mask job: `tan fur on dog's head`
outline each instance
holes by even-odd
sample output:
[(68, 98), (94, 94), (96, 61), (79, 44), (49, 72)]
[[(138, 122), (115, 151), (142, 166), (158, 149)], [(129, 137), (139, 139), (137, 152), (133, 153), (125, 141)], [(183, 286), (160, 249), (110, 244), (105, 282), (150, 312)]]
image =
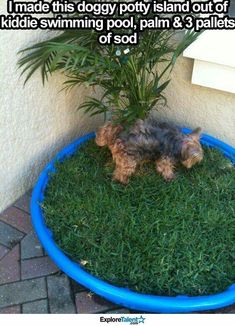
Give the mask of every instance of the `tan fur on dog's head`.
[(197, 163), (201, 162), (203, 158), (203, 150), (199, 140), (200, 140), (201, 128), (196, 128), (193, 132), (186, 136), (182, 146), (181, 153), (181, 158), (182, 156), (181, 162), (185, 167), (189, 169), (190, 168)]
[(95, 140), (97, 145), (102, 147), (103, 146), (108, 146), (112, 145), (115, 141), (118, 135), (123, 129), (123, 127), (119, 125), (116, 126), (109, 122), (100, 128), (99, 129), (96, 134), (96, 138)]

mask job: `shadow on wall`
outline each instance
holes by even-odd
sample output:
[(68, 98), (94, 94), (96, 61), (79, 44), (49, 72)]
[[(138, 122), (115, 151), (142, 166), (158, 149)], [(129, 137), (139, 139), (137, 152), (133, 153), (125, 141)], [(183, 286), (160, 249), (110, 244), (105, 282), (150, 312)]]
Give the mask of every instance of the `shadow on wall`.
[(158, 119), (171, 121), (181, 126), (192, 128), (192, 129), (199, 126), (202, 127), (203, 131), (235, 147), (235, 94), (230, 93), (191, 84), (193, 61), (194, 60), (181, 57), (174, 68), (172, 74), (171, 82), (168, 86), (165, 93), (169, 105), (155, 113), (155, 115)]

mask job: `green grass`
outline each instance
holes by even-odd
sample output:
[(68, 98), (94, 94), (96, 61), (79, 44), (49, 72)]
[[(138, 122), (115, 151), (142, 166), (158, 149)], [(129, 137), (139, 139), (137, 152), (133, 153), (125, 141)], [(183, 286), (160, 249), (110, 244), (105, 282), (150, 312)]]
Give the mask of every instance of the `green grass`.
[(53, 174), (48, 186), (43, 206), (47, 224), (53, 232), (56, 243), (74, 260), (82, 263), (87, 271), (115, 285), (126, 287), (136, 291), (161, 295), (176, 295), (180, 294), (197, 295), (211, 294), (224, 290), (235, 281), (235, 170), (230, 162), (217, 151), (207, 149), (202, 163), (189, 170), (181, 168), (177, 169), (177, 178), (171, 183), (166, 182), (156, 174), (153, 164), (145, 164), (131, 180), (127, 187), (111, 181), (112, 174), (114, 167), (108, 149), (98, 148), (91, 140), (71, 158), (57, 166), (57, 173)]

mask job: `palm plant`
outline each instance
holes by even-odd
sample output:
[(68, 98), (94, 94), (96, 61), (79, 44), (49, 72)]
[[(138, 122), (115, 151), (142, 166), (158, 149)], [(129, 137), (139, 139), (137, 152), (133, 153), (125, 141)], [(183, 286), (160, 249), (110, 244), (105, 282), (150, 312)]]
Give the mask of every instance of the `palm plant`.
[(146, 30), (140, 34), (138, 45), (133, 46), (99, 45), (98, 40), (99, 33), (93, 30), (65, 30), (59, 35), (48, 40), (34, 45), (23, 50), (23, 56), (19, 61), (19, 65), (24, 68), (22, 73), (27, 72), (26, 82), (37, 69), (41, 70), (43, 84), (55, 71), (60, 71), (66, 75), (65, 88), (83, 84), (94, 87), (99, 86), (103, 92), (100, 98), (96, 96), (87, 98), (80, 108), (91, 115), (111, 113), (112, 120), (125, 126), (132, 124), (139, 118), (144, 119), (155, 106), (161, 101), (165, 101), (163, 93), (170, 81), (169, 74), (180, 54), (197, 38), (198, 34), (192, 31), (187, 31), (178, 42), (174, 41), (176, 32), (171, 30)]

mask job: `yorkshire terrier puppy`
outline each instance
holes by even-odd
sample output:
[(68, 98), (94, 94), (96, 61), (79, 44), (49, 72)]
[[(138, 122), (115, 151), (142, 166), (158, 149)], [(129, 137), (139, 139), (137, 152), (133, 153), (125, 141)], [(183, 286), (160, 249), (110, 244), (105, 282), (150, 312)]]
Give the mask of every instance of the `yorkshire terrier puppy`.
[(96, 142), (98, 146), (108, 146), (112, 154), (113, 160), (115, 161), (116, 167), (114, 172), (113, 179), (127, 185), (130, 176), (134, 173), (138, 164), (144, 161), (152, 160), (156, 162), (156, 171), (163, 176), (164, 180), (171, 181), (175, 176), (174, 172), (176, 164), (180, 163), (188, 169), (203, 159), (203, 151), (199, 140), (201, 129), (197, 128), (191, 133), (187, 135), (183, 134), (179, 129), (174, 126), (167, 123), (160, 123), (151, 118), (144, 120), (138, 120), (134, 126), (127, 132), (119, 125), (116, 126), (109, 122), (99, 129), (96, 135)]

